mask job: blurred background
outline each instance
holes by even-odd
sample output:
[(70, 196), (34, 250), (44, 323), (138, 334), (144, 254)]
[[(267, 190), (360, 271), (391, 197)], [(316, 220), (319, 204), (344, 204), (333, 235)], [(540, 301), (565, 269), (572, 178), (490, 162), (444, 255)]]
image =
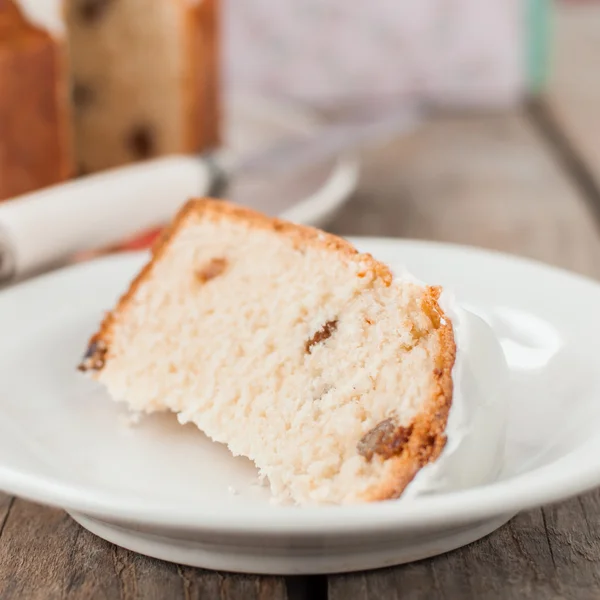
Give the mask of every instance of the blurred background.
[[(335, 0), (71, 0), (0, 0), (0, 200), (0, 277), (25, 275), (59, 261), (86, 259), (108, 251), (147, 248), (170, 216), (189, 194), (220, 193), (239, 202), (340, 233), (426, 238), (503, 249), (549, 260), (548, 246), (560, 243), (547, 231), (577, 221), (577, 239), (595, 235), (595, 202), (600, 161), (600, 125), (596, 113), (600, 92), (597, 69), (600, 59), (600, 2), (570, 0), (445, 0), (354, 2)], [(144, 171), (147, 183), (101, 194), (109, 178), (131, 165), (149, 165), (164, 156), (210, 156), (227, 182), (219, 187), (181, 176), (167, 169), (161, 186)], [(569, 252), (585, 254), (576, 244), (567, 252), (555, 252), (552, 261), (583, 270), (586, 264), (569, 261)], [(56, 185), (70, 181), (93, 183), (66, 197)]]
[(543, 0), (426, 0), (422, 2), (399, 2), (383, 0), (374, 3), (312, 0), (259, 0), (251, 3), (229, 0), (224, 3), (224, 36), (226, 51), (226, 85), (234, 89), (255, 90), (271, 96), (285, 97), (320, 108), (374, 110), (399, 103), (406, 94), (416, 94), (425, 101), (447, 106), (499, 108), (517, 102), (530, 92), (539, 90), (546, 78), (548, 49), (547, 30), (551, 6)]

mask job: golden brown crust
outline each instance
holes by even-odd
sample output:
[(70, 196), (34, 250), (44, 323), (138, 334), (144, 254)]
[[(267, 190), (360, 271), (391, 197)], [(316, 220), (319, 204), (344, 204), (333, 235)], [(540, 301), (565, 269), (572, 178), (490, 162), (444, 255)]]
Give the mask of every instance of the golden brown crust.
[(195, 152), (216, 147), (219, 142), (220, 119), (219, 108), (220, 89), (219, 72), (219, 0), (204, 0), (191, 7), (188, 2), (185, 8), (188, 51), (188, 83), (184, 99), (187, 104), (184, 113), (187, 117), (185, 148), (187, 152)]
[[(433, 332), (437, 337), (439, 349), (437, 354), (433, 373), (432, 396), (425, 409), (411, 422), (409, 439), (402, 446), (402, 453), (387, 460), (391, 465), (391, 475), (379, 485), (368, 490), (362, 498), (367, 501), (398, 498), (417, 473), (424, 465), (437, 459), (446, 444), (445, 430), (453, 396), (452, 370), (454, 365), (456, 350), (452, 324), (440, 307), (438, 301), (441, 290), (437, 287), (428, 287), (421, 301), (422, 310), (429, 318)], [(97, 334), (92, 337), (90, 344), (101, 344), (107, 349), (106, 358), (110, 360), (110, 340), (115, 318), (124, 312), (139, 286), (150, 276), (154, 265), (166, 251), (177, 233), (191, 221), (204, 219), (212, 221), (233, 220), (258, 229), (267, 229), (285, 235), (300, 247), (312, 246), (342, 254), (349, 260), (357, 262), (364, 266), (365, 276), (369, 273), (386, 285), (391, 285), (392, 275), (388, 267), (377, 261), (370, 254), (361, 254), (348, 242), (336, 236), (308, 227), (294, 224), (268, 217), (254, 211), (222, 201), (209, 199), (195, 199), (188, 202), (180, 211), (153, 249), (152, 258), (134, 280), (113, 311), (107, 315)]]
[(438, 301), (441, 290), (437, 287), (429, 287), (422, 302), (427, 306), (427, 310), (434, 310), (438, 318), (438, 327), (434, 330), (440, 345), (433, 374), (434, 378), (432, 397), (425, 410), (418, 414), (411, 424), (411, 434), (409, 440), (403, 447), (403, 452), (397, 457), (391, 459), (391, 475), (381, 484), (368, 490), (362, 498), (366, 501), (374, 501), (398, 498), (422, 467), (438, 458), (447, 443), (445, 431), (452, 402), (453, 394), (452, 370), (455, 362), (456, 348), (452, 324), (439, 306)]
[(71, 175), (72, 165), (66, 54), (62, 43), (45, 32), (33, 26), (25, 19), (12, 1), (0, 0), (0, 130), (0, 199), (8, 198), (63, 181)]
[(163, 233), (152, 250), (152, 258), (133, 281), (128, 290), (120, 299), (115, 309), (106, 316), (99, 330), (91, 339), (90, 344), (102, 339), (110, 349), (111, 330), (116, 316), (123, 312), (139, 287), (150, 275), (154, 264), (159, 260), (180, 228), (188, 224), (189, 219), (205, 219), (216, 221), (224, 219), (237, 221), (255, 228), (268, 229), (285, 235), (300, 247), (308, 245), (344, 254), (347, 258), (365, 264), (365, 274), (371, 272), (386, 285), (391, 285), (392, 275), (388, 267), (377, 261), (370, 254), (361, 254), (348, 242), (338, 237), (307, 226), (298, 225), (266, 216), (250, 209), (219, 200), (204, 198), (190, 200), (182, 207), (170, 225)]

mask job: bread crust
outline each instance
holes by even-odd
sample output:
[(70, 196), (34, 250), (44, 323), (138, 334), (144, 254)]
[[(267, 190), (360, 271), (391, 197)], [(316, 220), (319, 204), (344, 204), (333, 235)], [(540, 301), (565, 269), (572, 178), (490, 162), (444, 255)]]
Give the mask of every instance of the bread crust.
[(184, 113), (188, 121), (185, 133), (187, 137), (184, 144), (186, 151), (192, 153), (216, 147), (220, 140), (220, 118), (219, 105), (220, 95), (219, 64), (219, 0), (206, 0), (193, 4), (184, 0), (185, 19), (188, 69), (187, 86), (184, 95), (185, 102)]
[(438, 301), (441, 290), (436, 287), (428, 287), (424, 302), (430, 302), (430, 307), (437, 311), (441, 319), (440, 327), (436, 330), (440, 351), (436, 359), (436, 367), (434, 371), (434, 387), (431, 398), (425, 410), (419, 413), (412, 422), (412, 431), (409, 439), (400, 455), (391, 459), (391, 475), (380, 484), (369, 489), (363, 494), (362, 499), (369, 502), (399, 498), (421, 468), (439, 457), (445, 446), (447, 439), (445, 432), (453, 397), (453, 386), (452, 371), (455, 363), (456, 349), (452, 324), (440, 308)]
[(72, 151), (67, 76), (67, 60), (64, 43), (29, 23), (12, 0), (0, 0), (0, 200), (5, 199), (66, 180), (72, 173)]
[[(434, 384), (426, 408), (417, 415), (410, 424), (410, 436), (399, 453), (386, 460), (391, 463), (390, 476), (379, 484), (364, 491), (360, 499), (364, 501), (372, 501), (398, 498), (422, 467), (438, 458), (446, 443), (445, 431), (453, 395), (452, 370), (455, 362), (456, 350), (452, 324), (439, 305), (438, 301), (441, 291), (439, 287), (427, 287), (421, 301), (423, 310), (437, 325), (434, 335), (438, 338), (439, 352), (436, 358), (434, 372)], [(180, 211), (153, 248), (151, 259), (134, 279), (126, 293), (119, 300), (114, 310), (107, 314), (98, 331), (90, 340), (90, 344), (105, 348), (103, 357), (110, 361), (112, 332), (117, 320), (126, 310), (140, 285), (150, 278), (154, 267), (164, 254), (180, 229), (191, 221), (201, 219), (216, 222), (220, 220), (236, 221), (257, 229), (266, 229), (284, 235), (299, 247), (310, 246), (341, 254), (348, 260), (359, 263), (364, 267), (365, 275), (369, 272), (387, 286), (391, 285), (393, 277), (389, 268), (375, 259), (369, 254), (360, 254), (348, 241), (313, 228), (294, 224), (266, 216), (249, 209), (218, 200), (203, 198), (190, 200)]]

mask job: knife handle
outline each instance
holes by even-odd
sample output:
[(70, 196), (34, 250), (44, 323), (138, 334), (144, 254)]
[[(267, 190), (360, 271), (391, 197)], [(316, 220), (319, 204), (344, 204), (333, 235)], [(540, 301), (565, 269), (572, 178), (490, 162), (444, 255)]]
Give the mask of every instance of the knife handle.
[(47, 188), (0, 203), (0, 282), (32, 273), (65, 261), (74, 253), (116, 244), (137, 231), (159, 226), (169, 221), (181, 205), (191, 197), (209, 194), (217, 176), (222, 176), (215, 167), (215, 162), (203, 157), (178, 155), (161, 158), (88, 176), (60, 185)]

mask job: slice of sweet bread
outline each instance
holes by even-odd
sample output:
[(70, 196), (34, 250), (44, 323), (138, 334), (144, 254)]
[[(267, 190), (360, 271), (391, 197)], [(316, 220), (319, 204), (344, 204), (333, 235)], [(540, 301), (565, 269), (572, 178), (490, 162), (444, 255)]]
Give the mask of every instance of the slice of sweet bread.
[(137, 411), (174, 411), (182, 423), (191, 421), (213, 440), (226, 444), (234, 455), (248, 456), (268, 479), (274, 496), (300, 503), (347, 503), (397, 498), (423, 465), (436, 459), (445, 445), (445, 429), (452, 398), (452, 369), (456, 355), (452, 324), (437, 304), (440, 289), (395, 279), (387, 267), (336, 236), (276, 220), (224, 202), (204, 199), (188, 202), (157, 246), (151, 259), (93, 337), (81, 367), (106, 386), (111, 395)]

